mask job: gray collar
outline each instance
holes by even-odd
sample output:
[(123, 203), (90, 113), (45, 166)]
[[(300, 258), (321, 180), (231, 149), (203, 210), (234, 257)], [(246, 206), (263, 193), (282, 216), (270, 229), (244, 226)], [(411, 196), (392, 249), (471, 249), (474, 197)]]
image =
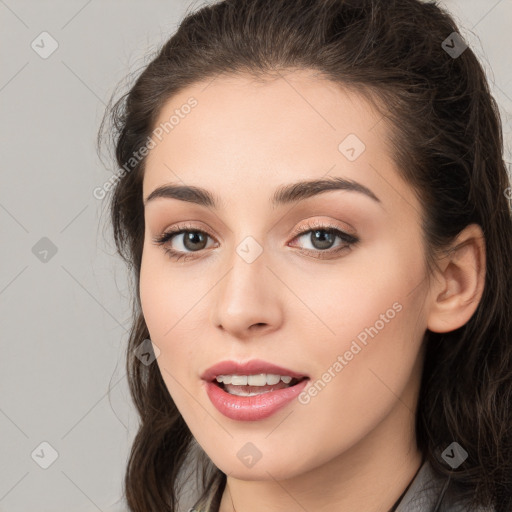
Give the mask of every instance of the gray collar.
[[(457, 499), (457, 493), (450, 484), (450, 477), (439, 477), (433, 470), (429, 462), (425, 461), (399, 504), (395, 512), (467, 512), (467, 508), (463, 508), (461, 504)], [(494, 512), (494, 508), (479, 508), (474, 512)]]

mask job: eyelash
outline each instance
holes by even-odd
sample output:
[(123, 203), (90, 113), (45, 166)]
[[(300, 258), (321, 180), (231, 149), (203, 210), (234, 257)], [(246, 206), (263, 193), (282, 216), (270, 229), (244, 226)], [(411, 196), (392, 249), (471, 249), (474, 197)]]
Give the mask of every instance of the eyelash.
[[(315, 222), (309, 222), (305, 225), (308, 229), (303, 228), (295, 230), (292, 234), (294, 239), (314, 231), (324, 231), (328, 233), (334, 234), (345, 242), (343, 246), (333, 249), (323, 251), (319, 250), (305, 249), (299, 250), (299, 252), (309, 254), (313, 253), (322, 254), (314, 257), (321, 259), (325, 259), (346, 249), (350, 249), (351, 247), (359, 242), (358, 238), (342, 231), (333, 225), (317, 221)], [(201, 230), (189, 224), (182, 224), (154, 238), (153, 243), (164, 248), (164, 252), (173, 260), (177, 261), (182, 259), (185, 261), (197, 258), (191, 253), (184, 253), (164, 246), (165, 244), (173, 239), (174, 237), (187, 232), (195, 232), (205, 234), (211, 238), (214, 238), (207, 231)], [(322, 255), (327, 253), (327, 257)], [(202, 251), (196, 251), (197, 253)]]

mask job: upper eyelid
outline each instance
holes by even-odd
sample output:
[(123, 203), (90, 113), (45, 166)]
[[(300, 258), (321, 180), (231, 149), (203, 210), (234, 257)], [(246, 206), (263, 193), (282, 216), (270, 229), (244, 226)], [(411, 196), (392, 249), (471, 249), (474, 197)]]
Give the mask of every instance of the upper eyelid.
[[(325, 219), (321, 220), (309, 217), (303, 220), (306, 224), (305, 226), (294, 228), (291, 233), (300, 233), (308, 230), (309, 229), (336, 229), (348, 235), (356, 236), (355, 229), (345, 222)], [(185, 221), (179, 222), (168, 228), (159, 232), (163, 233), (170, 231), (203, 231), (211, 236), (215, 238), (211, 233), (211, 228), (204, 228), (200, 225), (194, 224), (195, 222), (202, 223), (198, 220), (194, 220), (192, 221)], [(339, 223), (343, 224), (340, 227)], [(276, 225), (274, 224), (271, 229)]]

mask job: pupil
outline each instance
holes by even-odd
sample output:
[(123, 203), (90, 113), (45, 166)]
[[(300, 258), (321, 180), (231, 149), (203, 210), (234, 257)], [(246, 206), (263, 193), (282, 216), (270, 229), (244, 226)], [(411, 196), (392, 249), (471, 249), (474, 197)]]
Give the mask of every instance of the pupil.
[[(205, 241), (205, 237), (202, 233), (198, 232), (188, 232), (186, 238), (185, 236), (185, 240), (184, 245), (188, 248), (186, 249), (193, 250), (198, 249), (198, 247), (194, 247), (194, 245), (190, 246), (190, 243), (195, 244), (200, 243)], [(200, 250), (203, 247), (199, 247)]]
[[(326, 249), (332, 246), (334, 234), (325, 230), (317, 230), (312, 232), (311, 236), (314, 247), (318, 241), (320, 245), (318, 248)], [(325, 232), (326, 236), (318, 235)], [(325, 240), (327, 237), (327, 241)]]

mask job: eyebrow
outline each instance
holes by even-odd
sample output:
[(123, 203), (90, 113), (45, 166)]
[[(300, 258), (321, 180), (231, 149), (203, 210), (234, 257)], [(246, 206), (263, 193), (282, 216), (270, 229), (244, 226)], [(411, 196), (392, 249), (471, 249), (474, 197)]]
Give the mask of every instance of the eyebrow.
[[(270, 201), (271, 208), (275, 208), (279, 206), (297, 202), (333, 190), (345, 190), (360, 193), (370, 198), (377, 203), (381, 203), (380, 199), (367, 187), (355, 181), (346, 179), (341, 177), (331, 177), (327, 179), (307, 180), (285, 185), (278, 187), (274, 193)], [(171, 184), (166, 184), (155, 189), (148, 195), (144, 201), (144, 205), (157, 198), (170, 198), (193, 203), (215, 209), (218, 209), (221, 203), (220, 199), (209, 191), (201, 187)]]

